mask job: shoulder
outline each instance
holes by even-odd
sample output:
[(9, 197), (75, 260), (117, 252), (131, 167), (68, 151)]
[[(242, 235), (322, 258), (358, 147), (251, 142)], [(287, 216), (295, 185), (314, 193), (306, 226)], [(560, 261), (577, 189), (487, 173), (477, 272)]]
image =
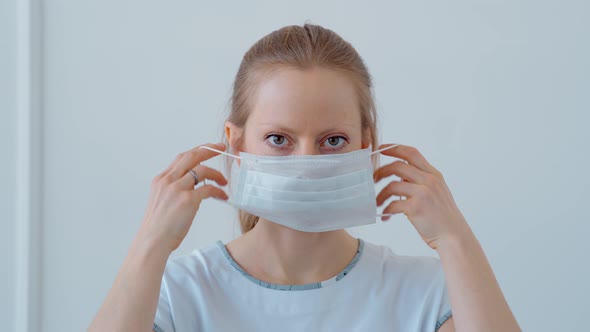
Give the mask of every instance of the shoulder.
[(206, 311), (211, 304), (210, 300), (215, 298), (216, 290), (225, 284), (225, 275), (221, 258), (224, 258), (216, 243), (214, 243), (195, 250), (188, 254), (177, 255), (168, 259), (162, 279), (154, 326), (164, 331), (204, 330), (195, 326), (204, 322), (203, 316), (196, 316), (195, 312)]
[(388, 246), (380, 244), (364, 241), (364, 252), (367, 256), (367, 260), (380, 261), (388, 266), (402, 268), (409, 268), (405, 271), (431, 271), (440, 267), (440, 260), (438, 257), (430, 256), (422, 256), (402, 255), (395, 252)]
[(393, 279), (404, 283), (405, 287), (414, 284), (420, 287), (439, 281), (444, 277), (441, 263), (439, 257), (427, 256), (418, 256), (402, 255), (395, 252), (388, 246), (373, 243), (369, 242), (365, 242), (364, 254), (366, 254), (366, 259), (370, 265), (381, 270), (382, 274), (391, 280)]
[(163, 281), (169, 284), (171, 283), (181, 285), (193, 285), (197, 282), (203, 282), (211, 278), (218, 270), (222, 268), (222, 256), (216, 243), (214, 243), (194, 250), (188, 254), (177, 255), (169, 259), (164, 272)]
[(415, 317), (417, 324), (432, 323), (432, 327), (436, 323), (441, 324), (451, 316), (451, 308), (447, 290), (445, 276), (440, 259), (432, 256), (414, 256), (397, 254), (388, 246), (366, 243), (366, 248), (369, 278), (377, 281), (378, 290), (390, 298), (398, 312), (404, 315), (406, 320), (410, 321), (409, 317)]

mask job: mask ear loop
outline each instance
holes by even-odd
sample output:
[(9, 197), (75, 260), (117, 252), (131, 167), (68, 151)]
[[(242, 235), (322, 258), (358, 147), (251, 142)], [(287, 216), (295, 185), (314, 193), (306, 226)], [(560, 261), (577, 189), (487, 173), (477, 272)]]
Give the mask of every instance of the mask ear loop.
[(237, 159), (241, 159), (242, 158), (237, 155), (235, 155), (216, 149), (212, 148), (208, 146), (199, 146), (199, 148), (206, 149), (224, 155)]
[(200, 146), (197, 148), (209, 150), (215, 152), (232, 158), (239, 159), (241, 160), (242, 158), (237, 155), (232, 155), (234, 154), (228, 153), (208, 146), (202, 145), (204, 146)]
[[(393, 145), (383, 148), (371, 152), (371, 155), (379, 153), (383, 151), (384, 151), (395, 148), (396, 147), (401, 145), (399, 144), (393, 144)], [(388, 216), (392, 216), (396, 214), (378, 214), (375, 216), (379, 217)], [(398, 201), (401, 200), (405, 200), (405, 196), (403, 199), (402, 196), (398, 196)], [(404, 160), (401, 160), (406, 163), (408, 163)]]
[(384, 151), (394, 148), (398, 146), (400, 146), (400, 144), (393, 144), (393, 145), (383, 148), (376, 150), (372, 152), (371, 151), (371, 155), (379, 153), (383, 151)]

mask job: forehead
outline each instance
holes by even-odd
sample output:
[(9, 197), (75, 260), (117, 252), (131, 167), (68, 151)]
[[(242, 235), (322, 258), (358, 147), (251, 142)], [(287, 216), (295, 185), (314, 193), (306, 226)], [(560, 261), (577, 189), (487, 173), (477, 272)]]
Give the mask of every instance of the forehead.
[(273, 124), (290, 127), (296, 129), (304, 127), (311, 129), (329, 126), (338, 126), (361, 127), (361, 117), (357, 94), (352, 79), (342, 72), (325, 68), (316, 67), (308, 70), (303, 70), (288, 68), (281, 68), (265, 76), (259, 83), (248, 122), (257, 123)]

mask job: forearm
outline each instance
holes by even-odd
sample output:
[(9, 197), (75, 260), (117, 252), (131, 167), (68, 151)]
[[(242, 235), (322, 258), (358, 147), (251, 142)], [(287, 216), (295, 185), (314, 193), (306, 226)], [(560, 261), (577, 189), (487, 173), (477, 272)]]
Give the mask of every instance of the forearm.
[(470, 228), (466, 226), (462, 236), (456, 236), (442, 241), (437, 248), (445, 274), (454, 320), (456, 331), (500, 331), (504, 332), (521, 331), (516, 320), (509, 307), (480, 244)]
[(138, 238), (133, 243), (125, 260), (104, 302), (90, 327), (88, 331), (151, 331), (152, 329), (158, 301), (161, 282), (167, 259), (170, 253), (161, 247), (155, 242), (143, 241)]

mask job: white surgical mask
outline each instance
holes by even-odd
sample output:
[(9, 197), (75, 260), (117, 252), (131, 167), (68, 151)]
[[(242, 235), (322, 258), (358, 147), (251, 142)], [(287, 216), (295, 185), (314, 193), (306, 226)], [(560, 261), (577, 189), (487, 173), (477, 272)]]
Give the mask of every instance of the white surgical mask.
[(392, 214), (377, 214), (375, 187), (373, 175), (372, 155), (397, 146), (393, 145), (373, 152), (369, 149), (362, 149), (347, 153), (318, 155), (262, 156), (242, 152), (237, 156), (204, 146), (202, 147), (240, 160), (240, 166), (235, 161), (232, 166), (228, 197), (228, 203), (240, 209), (270, 221), (298, 230), (308, 232), (322, 232), (375, 223), (378, 217)]

